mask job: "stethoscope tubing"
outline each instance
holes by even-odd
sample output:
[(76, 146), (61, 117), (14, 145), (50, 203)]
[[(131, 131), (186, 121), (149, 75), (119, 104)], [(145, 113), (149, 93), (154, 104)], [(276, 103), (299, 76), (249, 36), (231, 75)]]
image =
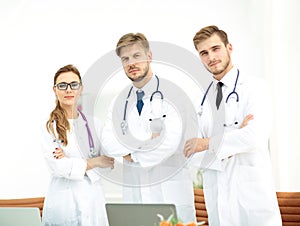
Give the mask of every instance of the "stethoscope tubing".
[(89, 143), (90, 151), (93, 151), (94, 149), (94, 142), (91, 131), (89, 126), (88, 121), (86, 117), (83, 112), (81, 112), (78, 108), (78, 111), (85, 122), (86, 130), (87, 128), (88, 139)]
[[(88, 121), (86, 117), (83, 112), (78, 109), (77, 109), (80, 114), (82, 118), (85, 122), (85, 125), (87, 130), (89, 145), (90, 150), (89, 150), (92, 157), (96, 156), (95, 155), (94, 151), (95, 145), (94, 147), (94, 142), (91, 131), (89, 126)], [(64, 142), (57, 139), (53, 138), (55, 139), (53, 141), (57, 143), (59, 147), (60, 149), (61, 147), (61, 143), (62, 143)], [(52, 123), (54, 124), (55, 128), (56, 127), (54, 119)]]
[(228, 101), (230, 96), (232, 95), (236, 95), (236, 102), (239, 102), (239, 96), (237, 92), (236, 93), (236, 88), (239, 76), (239, 70), (237, 70), (237, 75), (233, 91), (230, 93), (228, 95), (225, 102), (226, 104)]
[[(123, 120), (123, 122), (126, 122), (127, 111), (128, 103), (130, 97), (133, 89), (133, 87), (132, 85), (128, 93), (124, 107)], [(155, 75), (155, 76), (157, 80), (157, 84), (156, 91), (153, 92), (150, 97), (150, 101), (151, 103), (155, 94), (159, 94), (161, 96), (161, 100), (165, 99), (163, 94), (159, 89), (160, 82), (158, 76)]]
[[(236, 95), (236, 102), (239, 102), (239, 96), (237, 92), (236, 93), (236, 88), (239, 77), (239, 71), (237, 68), (237, 75), (234, 87), (232, 92), (229, 93), (226, 99), (225, 103), (227, 103), (231, 95)], [(213, 83), (213, 80), (208, 87), (205, 93), (201, 102), (201, 108), (203, 108), (203, 105), (206, 99), (208, 93)]]

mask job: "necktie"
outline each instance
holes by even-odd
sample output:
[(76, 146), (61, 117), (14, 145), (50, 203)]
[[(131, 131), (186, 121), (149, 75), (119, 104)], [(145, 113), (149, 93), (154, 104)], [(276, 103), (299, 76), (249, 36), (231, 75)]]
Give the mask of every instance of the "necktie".
[(137, 102), (136, 106), (139, 113), (140, 116), (141, 114), (141, 112), (144, 104), (142, 99), (144, 95), (144, 91), (140, 90), (138, 90), (136, 91), (137, 97)]
[(223, 84), (222, 82), (218, 82), (217, 85), (217, 90), (216, 105), (216, 106), (218, 110), (223, 96), (222, 93), (222, 88)]

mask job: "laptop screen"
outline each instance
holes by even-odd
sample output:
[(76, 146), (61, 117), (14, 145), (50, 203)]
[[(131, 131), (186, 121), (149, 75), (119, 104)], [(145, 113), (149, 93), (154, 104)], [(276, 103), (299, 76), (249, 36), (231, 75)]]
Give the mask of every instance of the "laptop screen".
[(157, 215), (158, 214), (162, 215), (164, 219), (168, 219), (168, 218), (172, 213), (175, 219), (177, 219), (176, 209), (174, 204), (144, 204), (122, 203), (107, 203), (106, 208), (109, 224), (111, 226), (152, 226), (159, 225), (160, 219)]
[(7, 226), (28, 226), (41, 226), (41, 220), (39, 208), (33, 207), (0, 207), (0, 225)]

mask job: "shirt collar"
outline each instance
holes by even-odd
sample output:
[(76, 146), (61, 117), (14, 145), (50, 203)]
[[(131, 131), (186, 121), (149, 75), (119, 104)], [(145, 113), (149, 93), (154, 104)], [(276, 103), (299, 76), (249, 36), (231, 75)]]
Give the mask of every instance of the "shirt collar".
[[(220, 81), (221, 82), (222, 82), (224, 87), (234, 87), (235, 82), (236, 80), (238, 69), (235, 67), (233, 67)], [(215, 79), (213, 79), (213, 80), (214, 88), (216, 91), (217, 87), (216, 85), (219, 81)]]
[(148, 95), (149, 95), (155, 91), (156, 91), (157, 85), (157, 79), (155, 74), (153, 74), (152, 78), (140, 89), (136, 87), (133, 84), (133, 93), (136, 93), (137, 90), (143, 90), (147, 96)]

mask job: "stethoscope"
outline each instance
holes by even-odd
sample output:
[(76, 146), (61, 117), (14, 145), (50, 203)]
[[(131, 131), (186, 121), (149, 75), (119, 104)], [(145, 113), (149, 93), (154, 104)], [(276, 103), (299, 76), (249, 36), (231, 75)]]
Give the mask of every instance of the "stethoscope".
[[(88, 121), (86, 117), (83, 112), (78, 109), (77, 109), (80, 114), (82, 118), (85, 122), (85, 125), (87, 130), (89, 146), (89, 156), (92, 157), (96, 157), (98, 154), (96, 150), (95, 152), (94, 142), (91, 131), (89, 126)], [(59, 148), (62, 148), (61, 144), (64, 142), (55, 138), (54, 138), (53, 142), (57, 143)], [(55, 121), (53, 121), (53, 127), (54, 125)], [(56, 127), (56, 126), (54, 127), (55, 129)]]
[[(133, 88), (133, 86), (132, 85), (128, 93), (125, 104), (124, 108), (123, 119), (120, 125), (123, 135), (125, 135), (127, 133), (128, 125), (126, 117), (127, 115), (127, 110), (128, 102), (132, 92)], [(163, 102), (164, 97), (162, 92), (158, 90), (160, 89), (159, 88), (160, 82), (158, 76), (155, 75), (157, 82), (157, 84), (156, 91), (153, 92), (150, 97), (150, 103), (151, 103), (155, 94), (159, 94), (160, 96), (160, 98)], [(161, 116), (164, 117), (166, 117), (166, 115)], [(149, 121), (152, 121), (152, 119), (149, 119)]]
[[(225, 101), (226, 104), (231, 96), (235, 96), (236, 97), (236, 101), (238, 104), (239, 100), (239, 96), (237, 92), (236, 93), (236, 88), (239, 76), (239, 71), (237, 68), (237, 74), (234, 87), (232, 91), (232, 92), (229, 93)], [(208, 93), (213, 83), (213, 80), (208, 87), (203, 97), (200, 108), (200, 111), (198, 112), (199, 116), (201, 116), (203, 112), (203, 106)], [(237, 120), (236, 122), (235, 120), (234, 124), (238, 124)], [(224, 126), (230, 126), (225, 124), (224, 124)]]

